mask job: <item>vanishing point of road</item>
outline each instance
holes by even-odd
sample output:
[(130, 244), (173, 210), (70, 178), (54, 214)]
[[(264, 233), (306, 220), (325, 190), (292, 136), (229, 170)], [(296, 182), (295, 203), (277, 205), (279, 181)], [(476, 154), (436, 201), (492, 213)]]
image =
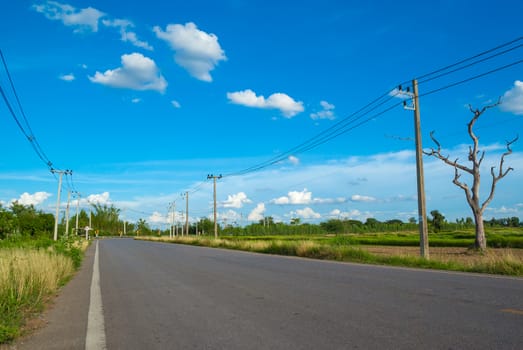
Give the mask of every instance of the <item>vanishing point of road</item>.
[(523, 279), (504, 277), (321, 261), (198, 247), (121, 239), (98, 240), (89, 248), (81, 270), (65, 288), (45, 316), (47, 325), (10, 347), (14, 349), (328, 349), (523, 349)]

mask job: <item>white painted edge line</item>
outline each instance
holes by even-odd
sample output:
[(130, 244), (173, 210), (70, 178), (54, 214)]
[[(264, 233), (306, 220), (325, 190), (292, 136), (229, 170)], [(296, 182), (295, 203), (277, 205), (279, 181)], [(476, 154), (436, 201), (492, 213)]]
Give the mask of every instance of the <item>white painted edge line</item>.
[(86, 350), (101, 350), (106, 349), (106, 344), (104, 320), (102, 299), (101, 296), (99, 264), (98, 246), (98, 242), (97, 240), (94, 259), (93, 270), (90, 292), (90, 299), (88, 315), (87, 329), (85, 347)]

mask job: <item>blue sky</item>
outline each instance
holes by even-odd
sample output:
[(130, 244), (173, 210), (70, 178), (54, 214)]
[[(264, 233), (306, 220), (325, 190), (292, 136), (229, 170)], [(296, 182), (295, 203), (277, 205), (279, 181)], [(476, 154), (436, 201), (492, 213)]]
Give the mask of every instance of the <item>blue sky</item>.
[[(64, 181), (63, 208), (68, 188), (80, 191), (82, 208), (91, 203), (113, 204), (125, 210), (126, 220), (148, 219), (153, 227), (168, 221), (168, 203), (176, 201), (178, 221), (186, 204), (181, 194), (189, 190), (190, 220), (212, 215), (212, 182), (206, 180), (207, 174), (234, 174), (285, 153), (284, 158), (270, 166), (238, 176), (226, 176), (218, 181), (219, 218), (229, 223), (246, 224), (267, 215), (285, 223), (296, 216), (309, 223), (335, 218), (407, 220), (417, 214), (412, 112), (399, 106), (381, 115), (373, 115), (401, 99), (395, 98), (352, 124), (354, 128), (303, 153), (286, 152), (350, 116), (378, 96), (392, 91), (397, 85), (520, 37), (523, 5), (520, 1), (457, 1), (405, 2), (301, 1), (238, 0), (178, 2), (154, 0), (146, 1), (20, 1), (5, 3), (0, 14), (1, 47), (34, 136), (56, 169), (73, 169), (72, 180)], [(519, 41), (494, 52), (510, 51), (433, 80), (420, 83), (420, 104), (424, 149), (434, 146), (428, 135), (434, 129), (446, 155), (466, 161), (469, 140), (465, 126), (472, 116), (467, 104), (480, 108), (502, 98), (503, 104), (486, 112), (476, 125), (482, 148), (486, 151), (482, 181), (482, 197), (490, 190), (490, 166), (498, 166), (506, 141), (523, 133), (523, 64), (519, 64), (427, 96), (423, 94), (521, 60), (522, 52)], [(55, 209), (57, 180), (32, 149), (2, 100), (0, 107), (1, 128), (0, 135), (0, 203), (7, 207), (14, 199), (50, 212)], [(462, 191), (452, 184), (453, 170), (436, 159), (425, 157), (427, 211), (437, 209), (449, 219), (472, 216)], [(499, 182), (495, 196), (484, 217), (523, 216), (523, 155), (520, 140), (504, 163), (515, 169)], [(16, 105), (6, 73), (2, 68), (0, 82), (12, 105)]]

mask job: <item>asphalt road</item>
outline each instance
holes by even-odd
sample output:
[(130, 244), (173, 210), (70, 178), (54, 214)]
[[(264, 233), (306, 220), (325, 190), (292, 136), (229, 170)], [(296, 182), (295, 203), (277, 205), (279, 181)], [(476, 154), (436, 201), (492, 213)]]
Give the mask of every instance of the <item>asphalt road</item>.
[[(179, 245), (145, 242), (128, 239), (99, 240), (99, 266), (106, 348), (111, 349), (523, 349), (523, 279), (318, 261)], [(63, 292), (67, 296), (69, 292), (78, 299), (71, 305), (66, 297), (56, 303), (48, 326), (20, 344), (16, 349), (85, 349), (87, 306), (84, 289), (89, 288), (94, 254), (92, 247), (81, 271)], [(58, 334), (63, 337), (59, 345), (48, 338)]]

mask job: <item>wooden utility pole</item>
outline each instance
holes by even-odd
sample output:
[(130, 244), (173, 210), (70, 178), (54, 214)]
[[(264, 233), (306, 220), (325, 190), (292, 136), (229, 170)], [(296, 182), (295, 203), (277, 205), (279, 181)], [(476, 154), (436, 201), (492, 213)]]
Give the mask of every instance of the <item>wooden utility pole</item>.
[(214, 181), (214, 189), (213, 193), (214, 203), (214, 232), (215, 238), (218, 238), (217, 218), (217, 211), (216, 192), (216, 180), (222, 178), (222, 175), (216, 176), (215, 176), (211, 174), (207, 176), (207, 179), (211, 179), (211, 177)]
[(426, 210), (425, 192), (424, 187), (423, 157), (420, 118), (419, 98), (418, 89), (418, 83), (415, 78), (412, 82), (413, 90), (412, 94), (407, 88), (407, 91), (401, 91), (401, 86), (399, 89), (400, 93), (407, 95), (412, 98), (412, 106), (407, 106), (404, 101), (404, 108), (410, 110), (414, 111), (415, 140), (416, 154), (416, 166), (417, 184), (418, 206), (418, 220), (420, 240), (420, 256), (429, 260), (429, 251), (428, 230)]

